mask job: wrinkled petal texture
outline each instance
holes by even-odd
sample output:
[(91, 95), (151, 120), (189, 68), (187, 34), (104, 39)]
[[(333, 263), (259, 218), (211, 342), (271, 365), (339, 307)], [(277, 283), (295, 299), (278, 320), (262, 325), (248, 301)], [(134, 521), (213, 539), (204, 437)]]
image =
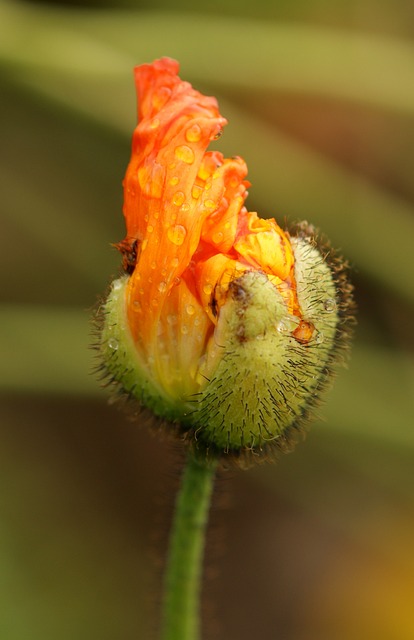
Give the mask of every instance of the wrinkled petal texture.
[(290, 313), (299, 315), (293, 276), (293, 255), (289, 239), (273, 219), (264, 220), (246, 210), (244, 204), (248, 186), (246, 165), (240, 157), (225, 159), (218, 151), (206, 151), (210, 142), (219, 136), (227, 121), (220, 115), (215, 98), (204, 96), (178, 77), (178, 63), (166, 57), (148, 65), (143, 65), (134, 69), (138, 101), (138, 125), (134, 132), (131, 158), (124, 181), (124, 212), (128, 235), (118, 247), (133, 260), (127, 293), (128, 320), (137, 349), (156, 379), (161, 381), (167, 393), (185, 395), (196, 391), (197, 369), (217, 321), (220, 306), (224, 303), (229, 283), (246, 270), (262, 270), (284, 296)]

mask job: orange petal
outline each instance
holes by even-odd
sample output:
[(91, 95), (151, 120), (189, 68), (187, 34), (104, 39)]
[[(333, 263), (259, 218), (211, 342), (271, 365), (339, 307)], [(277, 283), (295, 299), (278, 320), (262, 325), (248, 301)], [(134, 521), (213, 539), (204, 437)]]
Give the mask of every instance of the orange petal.
[(293, 254), (288, 237), (273, 219), (259, 219), (256, 213), (244, 212), (239, 218), (239, 230), (237, 240), (234, 245), (235, 250), (246, 263), (267, 273), (275, 275), (284, 280), (290, 276), (294, 260)]
[[(209, 215), (208, 198), (193, 191), (199, 181), (198, 174), (204, 162), (205, 151), (210, 141), (227, 122), (219, 114), (216, 100), (202, 95), (177, 77), (178, 65), (169, 59), (163, 59), (151, 65), (143, 65), (135, 70), (140, 121), (134, 133), (131, 158), (124, 181), (124, 211), (127, 227), (126, 247), (137, 241), (137, 266), (128, 283), (128, 292), (131, 326), (135, 338), (142, 346), (154, 339), (161, 310), (165, 300), (188, 265), (199, 243), (203, 221)], [(137, 312), (142, 317), (137, 322)]]

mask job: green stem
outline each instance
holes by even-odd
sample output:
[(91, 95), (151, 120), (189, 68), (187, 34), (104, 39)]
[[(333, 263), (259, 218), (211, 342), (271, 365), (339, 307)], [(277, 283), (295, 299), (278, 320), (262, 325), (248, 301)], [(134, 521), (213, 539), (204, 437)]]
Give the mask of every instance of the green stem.
[(198, 460), (190, 453), (183, 474), (181, 487), (177, 498), (174, 518), (170, 541), (169, 553), (165, 576), (162, 629), (161, 640), (199, 640), (199, 604), (200, 584), (206, 527), (216, 465), (216, 462)]

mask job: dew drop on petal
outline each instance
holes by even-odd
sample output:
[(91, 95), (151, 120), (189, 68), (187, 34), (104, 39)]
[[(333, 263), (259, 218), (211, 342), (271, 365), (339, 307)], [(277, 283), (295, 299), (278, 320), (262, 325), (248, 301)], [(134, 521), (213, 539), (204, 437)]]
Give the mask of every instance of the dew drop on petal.
[(177, 224), (177, 225), (169, 227), (167, 233), (168, 239), (174, 244), (178, 246), (182, 245), (185, 239), (187, 232), (184, 226)]
[(172, 90), (168, 87), (160, 87), (154, 94), (152, 98), (152, 104), (156, 110), (160, 110), (164, 106), (171, 96)]
[(180, 191), (177, 191), (174, 195), (172, 200), (173, 204), (177, 206), (181, 206), (184, 202), (185, 200), (185, 196), (184, 192)]
[(139, 300), (135, 300), (132, 305), (134, 311), (138, 312), (142, 310), (142, 308), (141, 304)]
[(161, 281), (158, 285), (158, 291), (162, 293), (166, 291), (167, 289), (167, 283), (165, 281)]
[(171, 186), (175, 186), (177, 185), (179, 181), (179, 177), (177, 176), (173, 176), (170, 180), (169, 182)]
[(198, 124), (194, 123), (192, 126), (187, 129), (185, 136), (188, 142), (198, 142), (201, 138), (201, 128)]
[(209, 295), (212, 293), (213, 289), (213, 285), (210, 283), (206, 283), (203, 287), (203, 291), (205, 295)]
[(188, 334), (188, 327), (186, 325), (182, 325), (181, 328), (181, 333), (184, 335)]
[(178, 266), (179, 262), (179, 261), (178, 257), (174, 257), (171, 261), (171, 266), (174, 268)]
[(189, 146), (185, 145), (180, 145), (175, 148), (175, 156), (180, 160), (187, 164), (191, 164), (193, 163), (195, 158), (194, 151)]
[(219, 232), (214, 233), (212, 239), (214, 243), (219, 244), (223, 239), (223, 232), (219, 231)]
[(108, 347), (112, 350), (116, 351), (118, 349), (119, 345), (118, 340), (115, 338), (110, 338), (108, 341)]
[(149, 127), (152, 129), (157, 129), (160, 125), (160, 120), (157, 118), (155, 118), (150, 122)]
[(154, 227), (151, 225), (147, 225), (147, 231), (148, 233), (152, 233), (154, 231)]
[(204, 204), (205, 208), (211, 210), (216, 208), (216, 203), (215, 201), (211, 199), (208, 199), (204, 201)]
[(187, 304), (186, 307), (186, 311), (188, 314), (189, 315), (193, 315), (195, 313), (195, 309), (194, 305), (190, 304)]
[(168, 324), (172, 325), (176, 324), (177, 320), (177, 316), (174, 314), (168, 314), (167, 316), (167, 320)]
[(194, 185), (192, 189), (192, 196), (194, 199), (198, 199), (200, 196), (203, 190), (201, 186), (197, 185)]
[(326, 312), (331, 313), (335, 311), (337, 306), (334, 298), (327, 298), (324, 303), (324, 307)]

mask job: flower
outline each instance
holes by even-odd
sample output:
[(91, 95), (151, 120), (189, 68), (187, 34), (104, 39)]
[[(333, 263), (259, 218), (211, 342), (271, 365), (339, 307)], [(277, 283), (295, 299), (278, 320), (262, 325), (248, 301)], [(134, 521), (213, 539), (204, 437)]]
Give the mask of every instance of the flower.
[(178, 77), (178, 63), (168, 57), (135, 68), (135, 80), (139, 104), (138, 123), (133, 136), (132, 151), (124, 182), (125, 239), (116, 245), (123, 255), (124, 276), (114, 281), (107, 300), (100, 346), (106, 371), (127, 393), (158, 416), (177, 426), (198, 447), (224, 452), (260, 451), (275, 442), (281, 448), (289, 442), (322, 388), (334, 359), (334, 347), (345, 340), (347, 311), (351, 308), (350, 286), (346, 282), (342, 263), (321, 253), (307, 223), (297, 226), (294, 236), (281, 228), (274, 219), (262, 219), (245, 207), (248, 186), (246, 165), (241, 157), (225, 158), (217, 151), (206, 151), (211, 141), (219, 137), (227, 121), (220, 115), (215, 98), (204, 96)]

